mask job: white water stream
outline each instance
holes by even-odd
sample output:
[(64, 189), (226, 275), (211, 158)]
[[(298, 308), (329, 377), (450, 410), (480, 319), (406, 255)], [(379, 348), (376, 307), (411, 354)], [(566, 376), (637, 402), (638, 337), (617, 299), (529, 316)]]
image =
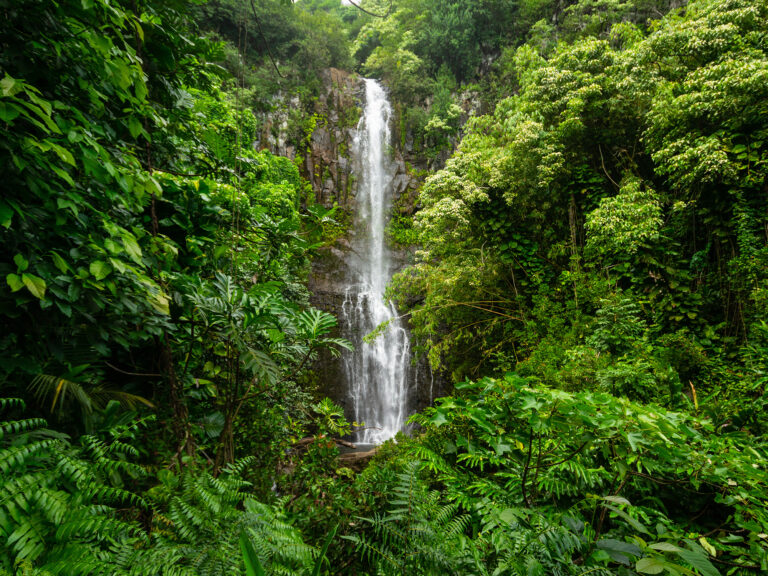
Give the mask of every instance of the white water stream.
[[(408, 334), (399, 319), (394, 305), (384, 300), (384, 291), (393, 271), (392, 253), (386, 244), (384, 230), (391, 210), (394, 167), (389, 155), (391, 106), (381, 85), (375, 80), (365, 79), (365, 107), (357, 129), (353, 150), (358, 169), (354, 247), (355, 254), (350, 261), (350, 275), (341, 314), (342, 329), (355, 346), (354, 352), (344, 354), (344, 371), (353, 406), (355, 421), (365, 423), (365, 428), (357, 432), (357, 441), (366, 444), (379, 444), (392, 437), (403, 427), (407, 412), (407, 386), (410, 363), (410, 344)], [(389, 327), (372, 342), (364, 342), (362, 338), (387, 320)]]

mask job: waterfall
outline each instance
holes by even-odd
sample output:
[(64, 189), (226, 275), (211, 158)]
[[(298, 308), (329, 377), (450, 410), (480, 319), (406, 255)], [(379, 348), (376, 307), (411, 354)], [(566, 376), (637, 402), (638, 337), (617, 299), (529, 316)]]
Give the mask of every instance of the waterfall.
[[(345, 352), (343, 357), (344, 373), (354, 412), (354, 421), (365, 423), (365, 428), (357, 433), (357, 442), (379, 444), (392, 437), (403, 427), (407, 412), (407, 386), (410, 363), (410, 345), (408, 333), (399, 319), (394, 304), (383, 299), (385, 288), (394, 270), (392, 254), (386, 243), (384, 230), (391, 209), (394, 166), (389, 155), (391, 107), (383, 88), (376, 80), (365, 79), (365, 106), (357, 129), (352, 152), (356, 162), (358, 180), (353, 238), (353, 254), (350, 258), (348, 283), (340, 317), (343, 334), (355, 344), (355, 352)], [(364, 342), (363, 337), (385, 321), (388, 328), (371, 342)]]

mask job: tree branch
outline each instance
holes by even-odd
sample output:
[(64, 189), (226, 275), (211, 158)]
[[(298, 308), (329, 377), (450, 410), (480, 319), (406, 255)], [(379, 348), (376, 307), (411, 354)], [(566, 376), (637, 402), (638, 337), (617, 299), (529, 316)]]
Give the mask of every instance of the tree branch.
[(163, 376), (162, 374), (152, 373), (139, 373), (127, 371), (121, 369), (115, 366), (110, 363), (105, 361), (104, 364), (110, 368), (120, 373), (125, 375), (147, 377), (158, 377), (162, 378)]
[(382, 15), (371, 12), (367, 10), (361, 6), (353, 0), (347, 0), (350, 4), (359, 10), (373, 17), (378, 18), (385, 18), (389, 16), (392, 10), (393, 6), (393, 0), (390, 0), (389, 6), (386, 12)]
[(285, 78), (278, 68), (274, 58), (271, 51), (270, 44), (264, 35), (254, 2), (254, 0), (250, 0), (250, 3), (257, 26), (260, 35), (265, 44), (267, 51), (268, 56), (276, 72), (280, 78)]
[(530, 463), (532, 455), (533, 447), (533, 437), (534, 433), (533, 428), (531, 425), (529, 436), (529, 446), (527, 458), (522, 477), (521, 482), (521, 488), (523, 499), (525, 504), (530, 507), (531, 505), (528, 498), (526, 490), (526, 485), (528, 473), (530, 469)]

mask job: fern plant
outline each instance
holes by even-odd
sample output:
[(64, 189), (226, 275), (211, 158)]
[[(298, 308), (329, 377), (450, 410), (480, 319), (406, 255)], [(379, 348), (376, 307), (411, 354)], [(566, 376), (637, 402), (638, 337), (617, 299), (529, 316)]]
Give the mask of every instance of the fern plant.
[(330, 350), (332, 354), (339, 354), (338, 349), (352, 346), (346, 341), (328, 336), (337, 323), (331, 314), (315, 309), (301, 310), (283, 296), (279, 285), (274, 282), (254, 285), (247, 292), (230, 276), (217, 272), (212, 281), (199, 280), (188, 285), (186, 302), (190, 307), (189, 314), (198, 330), (190, 329), (191, 349), (201, 356), (192, 365), (198, 364), (214, 392), (210, 397), (211, 407), (223, 415), (223, 424), (216, 449), (215, 464), (216, 471), (235, 460), (234, 428), (242, 409), (259, 397), (300, 374), (320, 349)]
[(247, 484), (237, 476), (239, 470), (236, 466), (216, 478), (205, 472), (185, 471), (178, 476), (167, 470), (163, 470), (157, 475), (161, 483), (147, 493), (154, 502), (157, 510), (153, 517), (153, 531), (154, 545), (162, 549), (174, 552), (180, 556), (179, 564), (195, 575), (228, 574), (240, 574), (238, 537), (242, 526), (243, 515), (237, 508), (244, 499), (243, 489)]
[(153, 518), (153, 531), (154, 545), (161, 550), (167, 550), (179, 558), (177, 565), (197, 576), (226, 576), (243, 574), (244, 567), (241, 552), (241, 539), (244, 534), (257, 554), (259, 565), (270, 575), (291, 575), (311, 572), (318, 550), (304, 543), (299, 531), (288, 523), (279, 506), (274, 508), (249, 498), (247, 490), (250, 484), (240, 477), (244, 469), (253, 464), (254, 458), (246, 458), (226, 467), (217, 477), (205, 471), (187, 469), (178, 476), (165, 469), (159, 475), (161, 483), (147, 493), (155, 502), (157, 511)]
[[(129, 477), (148, 479), (143, 469), (130, 461), (138, 454), (129, 441), (140, 423), (118, 425), (107, 434), (107, 439), (84, 435), (78, 445), (72, 445), (65, 436), (47, 429), (43, 418), (0, 421), (0, 573), (40, 576), (60, 575), (159, 576), (237, 576), (245, 573), (238, 540), (243, 532), (250, 539), (268, 575), (309, 574), (319, 566), (317, 550), (303, 542), (300, 532), (291, 526), (278, 509), (247, 498), (248, 483), (240, 476), (253, 459), (245, 459), (225, 468), (217, 478), (205, 471), (188, 469), (178, 476), (166, 469), (157, 474), (161, 483), (142, 497), (122, 487)], [(22, 400), (0, 398), (0, 413), (25, 408)], [(151, 518), (151, 532), (133, 518)]]
[[(147, 503), (143, 499), (118, 485), (114, 480), (126, 474), (142, 476), (143, 470), (123, 457), (132, 455), (135, 449), (115, 436), (109, 443), (91, 436), (82, 438), (82, 446), (72, 446), (64, 436), (45, 428), (46, 422), (40, 418), (7, 421), (0, 424), (0, 569), (21, 574), (128, 574), (132, 551), (141, 546), (143, 538), (139, 525), (121, 517), (117, 508), (147, 509)], [(0, 410), (23, 409), (23, 401), (14, 399), (0, 399)]]
[(460, 513), (458, 503), (443, 503), (439, 492), (430, 490), (419, 477), (420, 462), (411, 462), (398, 476), (398, 480), (392, 490), (389, 502), (391, 508), (384, 514), (376, 514), (371, 518), (360, 519), (368, 526), (369, 531), (343, 537), (355, 543), (357, 552), (382, 575), (436, 575), (461, 573), (472, 564), (471, 557), (461, 544), (469, 519), (468, 515)]
[(505, 508), (496, 502), (488, 501), (480, 508), (479, 513), (482, 518), (482, 529), (473, 545), (475, 549), (476, 567), (481, 575), (512, 576), (546, 575), (551, 576), (575, 576), (588, 573), (598, 576), (605, 576), (615, 574), (606, 568), (594, 567), (585, 568), (581, 562), (573, 562), (589, 548), (589, 542), (582, 534), (584, 525), (577, 520), (548, 509)]
[[(411, 451), (437, 484), (442, 486), (447, 499), (472, 512), (478, 535), (468, 545), (476, 559), (476, 570), (500, 575), (609, 573), (617, 568), (620, 573), (659, 573), (716, 576), (715, 562), (740, 566), (768, 566), (768, 557), (762, 537), (768, 524), (764, 499), (766, 476), (760, 469), (768, 459), (764, 440), (741, 433), (722, 433), (705, 420), (604, 394), (575, 393), (533, 387), (513, 373), (502, 380), (487, 379), (455, 386), (464, 396), (440, 399), (437, 406), (414, 418), (426, 429)], [(711, 529), (706, 522), (681, 521), (666, 511), (682, 499), (701, 509), (718, 504), (726, 506), (731, 516), (722, 525), (749, 535), (749, 541), (710, 541)]]

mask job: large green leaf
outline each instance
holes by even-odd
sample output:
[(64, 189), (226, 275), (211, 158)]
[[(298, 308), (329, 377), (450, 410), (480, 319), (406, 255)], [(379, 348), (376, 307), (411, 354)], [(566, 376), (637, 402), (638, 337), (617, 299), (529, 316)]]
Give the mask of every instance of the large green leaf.
[(335, 536), (338, 529), (338, 525), (336, 525), (331, 531), (328, 535), (325, 541), (322, 549), (319, 555), (316, 560), (312, 574), (312, 576), (320, 576), (321, 571), (323, 563), (327, 561), (327, 553), (330, 546)]
[(6, 73), (6, 74), (2, 80), (0, 80), (0, 92), (2, 92), (2, 95), (8, 97), (13, 96), (23, 89), (22, 83), (18, 81)]
[(51, 252), (51, 257), (55, 266), (59, 269), (62, 274), (69, 272), (69, 267), (67, 263), (62, 256), (61, 256), (56, 252)]
[(95, 278), (98, 281), (102, 280), (108, 276), (112, 272), (112, 268), (109, 264), (105, 262), (100, 260), (92, 261), (89, 267), (90, 272)]
[(123, 234), (122, 239), (125, 249), (131, 259), (138, 264), (142, 264), (141, 263), (142, 252), (136, 240), (132, 235), (128, 234)]
[(665, 568), (665, 563), (662, 559), (655, 557), (647, 557), (639, 560), (636, 565), (637, 572), (644, 574), (660, 574), (664, 572)]
[(649, 530), (640, 522), (636, 519), (630, 516), (629, 514), (615, 506), (604, 504), (604, 507), (623, 519), (636, 530), (644, 534), (650, 534)]
[(17, 271), (22, 272), (27, 269), (29, 264), (22, 254), (16, 254), (13, 259), (15, 264), (17, 265)]
[(11, 287), (12, 292), (16, 292), (20, 290), (25, 286), (20, 276), (14, 273), (6, 275), (6, 283)]
[(679, 549), (677, 552), (679, 556), (704, 576), (720, 576), (720, 573), (709, 560), (705, 551), (697, 544), (691, 541), (685, 541), (690, 549)]
[(0, 200), (0, 225), (5, 228), (9, 228), (12, 222), (13, 214), (13, 208), (6, 203)]
[(244, 562), (247, 576), (266, 576), (265, 572), (252, 543), (244, 531), (240, 534), (240, 547)]
[(40, 277), (30, 274), (24, 273), (22, 276), (22, 282), (35, 297), (42, 299), (45, 297), (46, 287), (45, 281)]
[(19, 116), (20, 112), (18, 106), (10, 102), (0, 101), (0, 121), (8, 123), (12, 122), (15, 118)]
[(614, 561), (629, 566), (630, 562), (629, 555), (639, 557), (642, 553), (641, 549), (634, 544), (615, 539), (605, 538), (596, 542), (596, 547), (607, 552)]

